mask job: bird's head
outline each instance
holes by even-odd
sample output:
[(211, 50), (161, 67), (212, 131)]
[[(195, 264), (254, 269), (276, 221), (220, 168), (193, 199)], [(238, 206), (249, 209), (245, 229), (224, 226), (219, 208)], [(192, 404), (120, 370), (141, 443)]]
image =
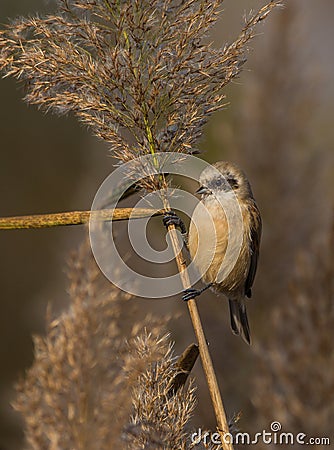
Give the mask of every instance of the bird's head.
[(220, 161), (204, 169), (199, 178), (200, 188), (195, 192), (202, 195), (205, 198), (211, 195), (215, 195), (223, 193), (230, 194), (234, 193), (239, 199), (246, 199), (253, 196), (249, 182), (243, 171), (235, 164), (223, 161)]

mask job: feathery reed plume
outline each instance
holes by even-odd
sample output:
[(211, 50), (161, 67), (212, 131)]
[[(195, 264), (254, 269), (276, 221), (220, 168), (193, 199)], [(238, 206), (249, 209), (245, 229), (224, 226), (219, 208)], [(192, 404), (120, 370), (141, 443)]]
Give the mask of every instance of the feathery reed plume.
[[(132, 418), (132, 423), (128, 426), (127, 431), (128, 448), (133, 450), (141, 448), (154, 449), (172, 449), (179, 450), (187, 448), (187, 436), (185, 432), (185, 426), (189, 420), (195, 406), (194, 388), (192, 387), (192, 383), (184, 390), (183, 386), (172, 396), (170, 396), (170, 381), (175, 375), (176, 371), (175, 366), (171, 365), (172, 357), (172, 348), (165, 339), (165, 342), (159, 342), (159, 348), (165, 348), (165, 353), (163, 357), (149, 369), (144, 372), (140, 375), (137, 387), (133, 392), (133, 396), (134, 412)], [(144, 340), (140, 339), (137, 347), (138, 359), (143, 358), (147, 353), (146, 344)]]
[(296, 263), (295, 277), (290, 287), (290, 301), (282, 307), (277, 307), (273, 314), (273, 322), (270, 341), (257, 352), (261, 369), (257, 373), (254, 392), (259, 392), (260, 387), (267, 392), (265, 396), (255, 395), (255, 404), (260, 414), (267, 424), (274, 420), (280, 421), (285, 431), (304, 433), (310, 436), (328, 437), (332, 435), (334, 412), (333, 402), (329, 401), (334, 389), (333, 373), (334, 363), (332, 347), (334, 336), (334, 260), (332, 251), (334, 244), (334, 220), (332, 228), (322, 243), (301, 254)]
[(44, 18), (19, 18), (0, 32), (0, 67), (7, 76), (11, 75), (24, 81), (28, 92), (25, 98), (27, 102), (38, 105), (47, 111), (51, 109), (59, 113), (73, 112), (81, 121), (90, 126), (94, 133), (112, 145), (113, 154), (126, 161), (140, 155), (160, 151), (191, 152), (192, 147), (201, 135), (203, 126), (211, 114), (225, 105), (225, 96), (222, 91), (225, 85), (238, 75), (245, 60), (246, 45), (253, 36), (254, 27), (265, 18), (279, 2), (273, 0), (248, 19), (240, 35), (235, 41), (221, 49), (214, 49), (211, 44), (203, 43), (203, 39), (217, 19), (221, 0), (189, 0), (182, 2), (154, 0), (150, 1), (130, 2), (110, 0), (58, 0), (59, 12)]
[(183, 447), (185, 440), (185, 426), (191, 416), (195, 403), (192, 384), (181, 388), (172, 396), (168, 394), (170, 384), (179, 370), (168, 335), (161, 336), (169, 319), (165, 317), (160, 319), (150, 316), (133, 325), (127, 318), (133, 307), (129, 296), (110, 286), (100, 274), (86, 243), (73, 258), (69, 274), (71, 303), (70, 310), (48, 324), (47, 337), (34, 337), (35, 359), (24, 380), (19, 383), (17, 399), (14, 406), (16, 410), (22, 413), (25, 421), (27, 448), (40, 449), (76, 449), (145, 448), (136, 445), (140, 442), (146, 442), (149, 448), (163, 448), (177, 450)]

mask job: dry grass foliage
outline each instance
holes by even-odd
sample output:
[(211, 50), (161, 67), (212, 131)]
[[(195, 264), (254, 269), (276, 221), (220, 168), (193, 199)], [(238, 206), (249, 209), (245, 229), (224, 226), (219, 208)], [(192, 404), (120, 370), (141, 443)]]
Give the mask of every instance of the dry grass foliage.
[(295, 278), (290, 287), (290, 302), (275, 310), (270, 342), (258, 354), (261, 365), (256, 381), (255, 392), (266, 392), (266, 395), (255, 396), (256, 407), (268, 425), (273, 420), (281, 421), (284, 431), (304, 432), (309, 436), (332, 436), (334, 413), (332, 398), (334, 390), (334, 382), (333, 378), (334, 364), (333, 342), (334, 336), (334, 259), (332, 251), (334, 247), (334, 221), (333, 226), (325, 241), (312, 248), (309, 253), (301, 254), (297, 262)]
[(124, 162), (136, 156), (160, 151), (191, 152), (194, 144), (201, 135), (203, 127), (211, 113), (225, 105), (223, 87), (239, 74), (245, 59), (247, 44), (254, 34), (254, 27), (265, 18), (279, 2), (271, 1), (258, 12), (250, 17), (236, 40), (222, 48), (216, 49), (209, 43), (204, 43), (203, 39), (217, 19), (222, 0), (198, 0), (144, 0), (131, 2), (114, 0), (58, 0), (59, 8), (58, 13), (41, 18), (21, 18), (0, 32), (0, 67), (7, 76), (11, 75), (25, 82), (27, 89), (26, 100), (47, 110), (51, 109), (61, 113), (73, 112), (81, 121), (90, 126), (95, 134), (111, 144), (113, 153)]
[(104, 280), (85, 245), (73, 258), (70, 266), (70, 290), (71, 303), (69, 311), (49, 323), (46, 338), (35, 337), (35, 361), (18, 387), (18, 395), (14, 408), (24, 415), (26, 443), (28, 449), (69, 449), (152, 448), (177, 449), (186, 448), (185, 427), (191, 416), (195, 404), (194, 391), (191, 382), (188, 387), (182, 387), (171, 395), (170, 387), (179, 370), (166, 329), (168, 318), (147, 317), (134, 324), (129, 322), (128, 315), (133, 317), (134, 311), (129, 297), (112, 287)]

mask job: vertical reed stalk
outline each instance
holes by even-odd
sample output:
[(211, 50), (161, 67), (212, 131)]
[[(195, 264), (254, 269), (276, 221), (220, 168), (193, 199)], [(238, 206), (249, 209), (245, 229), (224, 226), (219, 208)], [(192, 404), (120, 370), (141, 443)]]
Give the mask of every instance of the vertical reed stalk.
[[(233, 446), (232, 443), (226, 442), (226, 434), (229, 433), (229, 428), (223, 403), (218, 384), (211, 357), (209, 351), (203, 328), (195, 299), (190, 299), (187, 304), (193, 327), (198, 341), (199, 349), (203, 368), (212, 402), (217, 423), (217, 427), (221, 438), (222, 448), (225, 450), (233, 450)], [(187, 270), (186, 263), (183, 257), (176, 229), (174, 225), (169, 225), (168, 229), (172, 244), (178, 269), (184, 289), (191, 287), (189, 276)], [(164, 206), (166, 210), (170, 210), (169, 204), (167, 199), (164, 199)]]

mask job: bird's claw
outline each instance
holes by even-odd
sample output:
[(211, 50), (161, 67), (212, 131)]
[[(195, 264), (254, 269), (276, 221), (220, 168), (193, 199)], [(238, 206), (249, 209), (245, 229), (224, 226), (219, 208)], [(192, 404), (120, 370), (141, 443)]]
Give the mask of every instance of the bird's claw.
[(190, 289), (186, 289), (183, 293), (182, 298), (183, 301), (188, 301), (191, 299), (193, 299), (198, 296), (202, 293), (202, 290), (198, 290), (193, 288), (188, 288)]
[(210, 283), (201, 289), (197, 289), (191, 288), (186, 289), (183, 293), (182, 300), (187, 301), (191, 299), (193, 299), (201, 294), (208, 289), (212, 287), (213, 283)]
[(171, 211), (166, 211), (163, 216), (163, 223), (166, 228), (170, 225), (174, 225), (174, 226), (179, 228), (180, 229), (182, 234), (184, 235), (188, 234), (185, 226), (183, 222), (177, 215), (174, 211), (170, 210)]

